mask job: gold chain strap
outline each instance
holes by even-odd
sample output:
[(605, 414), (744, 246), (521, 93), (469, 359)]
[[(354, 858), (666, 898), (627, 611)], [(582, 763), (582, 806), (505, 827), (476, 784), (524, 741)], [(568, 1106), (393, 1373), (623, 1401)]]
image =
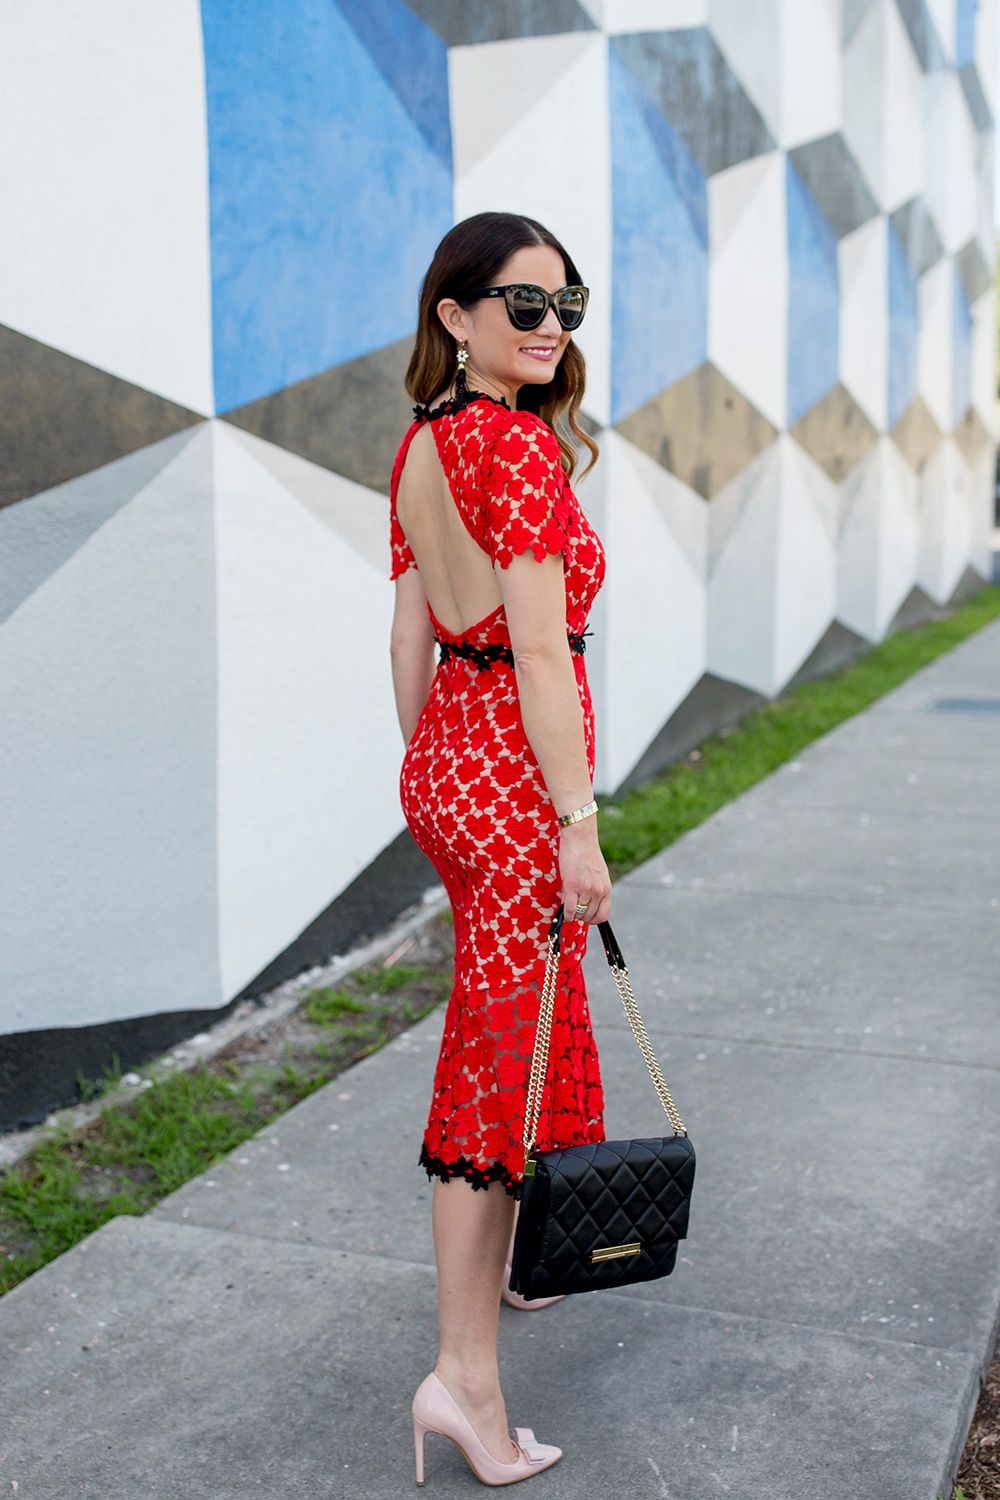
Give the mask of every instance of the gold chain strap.
[[(530, 1160), (535, 1141), (543, 1091), (546, 1077), (558, 970), (557, 937), (550, 936), (527, 1094), (523, 1142), (525, 1151), (525, 1175), (533, 1175), (534, 1165)], [(631, 988), (627, 967), (611, 964), (611, 970), (629, 1024), (646, 1065), (661, 1104), (669, 1118), (675, 1134), (686, 1136), (687, 1132), (679, 1114), (652, 1047)]]
[(525, 1164), (526, 1172), (536, 1136), (541, 1103), (546, 1075), (558, 969), (557, 938), (550, 934), (545, 974), (541, 995), (538, 1019), (527, 1092), (524, 1132)]
[(612, 967), (612, 972), (629, 1024), (646, 1065), (660, 1101), (673, 1126), (675, 1135), (687, 1135), (686, 1129), (679, 1114), (652, 1047), (631, 988), (627, 968)]

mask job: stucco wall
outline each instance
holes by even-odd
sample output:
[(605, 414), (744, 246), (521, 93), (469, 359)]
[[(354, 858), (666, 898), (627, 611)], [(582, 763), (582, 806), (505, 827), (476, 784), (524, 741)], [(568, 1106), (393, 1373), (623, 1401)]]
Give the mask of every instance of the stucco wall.
[(400, 835), (396, 780), (400, 755), (385, 651), (390, 609), (385, 492), (409, 406), (401, 390), (420, 276), (439, 237), (455, 219), (491, 207), (529, 212), (565, 239), (593, 291), (580, 341), (590, 365), (587, 413), (601, 431), (602, 463), (580, 492), (608, 546), (610, 570), (588, 659), (600, 718), (599, 785), (610, 790), (648, 773), (740, 709), (846, 657), (988, 574), (996, 328), (992, 196), (995, 0), (461, 0), (152, 0), (50, 1), (0, 10), (4, 211), (0, 234), (0, 651), (4, 898), (0, 947), (0, 1087), (7, 1078), (7, 1120), (53, 1101), (76, 1066), (166, 1043), (266, 973), (273, 977), (399, 906), (425, 876)]

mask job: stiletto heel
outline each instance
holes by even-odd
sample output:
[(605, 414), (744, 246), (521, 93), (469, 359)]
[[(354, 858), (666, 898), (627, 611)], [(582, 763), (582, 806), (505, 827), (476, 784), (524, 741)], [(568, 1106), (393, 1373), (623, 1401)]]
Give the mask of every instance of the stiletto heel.
[(416, 1483), (422, 1486), (424, 1482), (424, 1439), (428, 1429), (414, 1413), (413, 1420), (414, 1441), (415, 1449)]
[(514, 1438), (519, 1451), (517, 1458), (509, 1462), (501, 1462), (492, 1457), (451, 1394), (433, 1372), (422, 1383), (414, 1397), (412, 1407), (416, 1452), (417, 1482), (423, 1484), (423, 1447), (426, 1434), (432, 1432), (450, 1439), (459, 1449), (480, 1481), (489, 1486), (507, 1485), (530, 1477), (550, 1467), (562, 1457), (562, 1449), (538, 1443), (531, 1428), (514, 1428)]

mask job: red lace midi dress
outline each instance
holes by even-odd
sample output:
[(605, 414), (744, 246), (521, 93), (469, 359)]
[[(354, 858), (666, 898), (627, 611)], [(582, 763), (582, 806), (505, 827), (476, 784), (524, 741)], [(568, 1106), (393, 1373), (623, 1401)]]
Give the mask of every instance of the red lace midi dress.
[[(431, 1177), (463, 1177), (479, 1188), (498, 1180), (512, 1196), (520, 1195), (525, 1099), (544, 971), (548, 925), (560, 899), (557, 817), (523, 727), (505, 612), (501, 606), (462, 635), (452, 635), (430, 614), (441, 653), (429, 697), (405, 754), (401, 776), (401, 803), (410, 831), (439, 873), (453, 907), (456, 949), (455, 975), (420, 1160)], [(604, 577), (604, 552), (566, 479), (555, 434), (538, 416), (475, 395), (419, 414), (402, 442), (391, 484), (392, 578), (416, 565), (396, 515), (396, 490), (409, 445), (423, 421), (430, 421), (438, 453), (455, 502), (473, 539), (501, 569), (529, 549), (539, 561), (560, 551), (564, 558), (567, 624), (583, 715), (591, 776), (594, 768), (594, 719), (582, 654), (586, 618)], [(603, 1094), (582, 969), (588, 926), (573, 922), (564, 929), (549, 1065), (536, 1144), (538, 1150), (603, 1139)]]

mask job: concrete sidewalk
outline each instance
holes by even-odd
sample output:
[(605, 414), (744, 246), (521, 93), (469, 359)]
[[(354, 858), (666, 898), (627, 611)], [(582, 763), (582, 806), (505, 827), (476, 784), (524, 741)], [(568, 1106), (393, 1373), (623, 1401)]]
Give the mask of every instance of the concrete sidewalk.
[[(674, 1277), (628, 1292), (574, 1298), (537, 1315), (502, 1310), (501, 1357), (511, 1419), (566, 1449), (564, 1462), (531, 1483), (540, 1500), (616, 1500), (623, 1495), (688, 1500), (931, 1500), (948, 1489), (995, 1334), (1000, 1294), (1000, 998), (997, 983), (1000, 904), (1000, 621), (834, 732), (616, 887), (614, 919), (648, 1026), (700, 1156), (690, 1235)], [(409, 1400), (435, 1357), (435, 1288), (426, 1181), (415, 1165), (441, 1025), (439, 1013), (290, 1112), (279, 1124), (141, 1220), (120, 1218), (0, 1301), (0, 1494), (16, 1479), (19, 1500), (147, 1500), (355, 1496), (383, 1500), (414, 1493)], [(609, 1135), (662, 1133), (665, 1124), (598, 951), (592, 953), (590, 986), (607, 1089)], [(430, 1440), (426, 1492), (445, 1498), (481, 1493), (454, 1447)]]

